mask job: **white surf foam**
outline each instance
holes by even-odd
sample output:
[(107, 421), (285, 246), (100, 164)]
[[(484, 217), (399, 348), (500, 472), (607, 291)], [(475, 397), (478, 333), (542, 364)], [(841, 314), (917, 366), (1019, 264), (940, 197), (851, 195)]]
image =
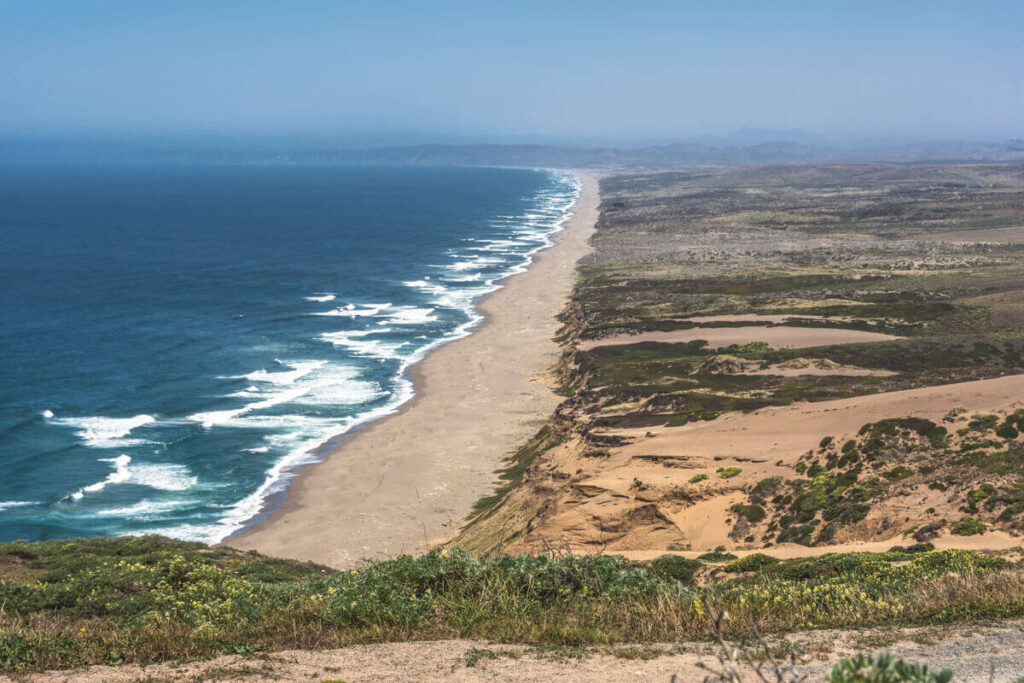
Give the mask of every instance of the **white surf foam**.
[(113, 418), (98, 416), (94, 417), (64, 418), (55, 419), (54, 423), (60, 424), (76, 428), (76, 434), (86, 446), (97, 448), (114, 448), (123, 447), (145, 443), (145, 440), (125, 438), (135, 429), (155, 422), (155, 417), (145, 414), (141, 414), (128, 418)]
[(474, 256), (465, 257), (449, 265), (443, 266), (446, 270), (460, 272), (464, 271), (485, 269), (503, 263), (503, 258), (496, 256), (488, 256), (472, 255)]
[(122, 537), (144, 536), (150, 534), (158, 534), (185, 541), (197, 541), (212, 544), (217, 543), (225, 537), (222, 524), (183, 524), (170, 528), (163, 526), (146, 527), (118, 533), (116, 535)]
[(403, 306), (401, 307), (395, 307), (383, 316), (386, 320), (382, 321), (377, 324), (384, 325), (388, 324), (403, 325), (414, 325), (423, 324), (429, 322), (434, 322), (439, 319), (434, 315), (436, 309), (430, 308), (421, 308), (414, 306)]
[(483, 280), (483, 274), (478, 272), (463, 276), (455, 276), (448, 275), (446, 276), (441, 276), (444, 281), (456, 283), (457, 282), (471, 282)]
[(289, 369), (284, 371), (268, 372), (264, 368), (240, 377), (253, 382), (264, 382), (276, 385), (288, 385), (293, 384), (299, 379), (324, 366), (328, 361), (322, 360), (295, 362), (285, 362), (279, 360), (275, 362)]
[(247, 374), (243, 377), (264, 386), (251, 386), (241, 391), (232, 393), (231, 397), (249, 400), (247, 404), (231, 409), (200, 412), (186, 417), (191, 421), (200, 423), (206, 428), (221, 426), (233, 426), (241, 416), (289, 403), (312, 405), (346, 405), (357, 404), (373, 400), (381, 395), (382, 390), (376, 383), (358, 379), (356, 369), (323, 361), (301, 361), (289, 362), (277, 361), (290, 369), (286, 371), (268, 373), (262, 370)]
[(324, 316), (346, 317), (351, 318), (371, 316), (376, 316), (382, 311), (388, 309), (393, 305), (390, 303), (362, 304), (358, 306), (354, 304), (350, 304), (327, 311), (316, 312), (311, 315)]
[(12, 508), (25, 507), (38, 505), (39, 503), (31, 501), (0, 501), (0, 511)]
[(323, 295), (316, 295), (304, 297), (306, 301), (315, 302), (327, 302), (332, 301), (337, 297), (333, 294), (325, 294)]
[(192, 500), (152, 501), (144, 499), (137, 503), (122, 507), (98, 510), (94, 514), (101, 516), (119, 516), (130, 517), (134, 520), (150, 520), (164, 517), (169, 513), (190, 506), (200, 504), (200, 501)]
[[(398, 351), (409, 342), (386, 342), (379, 340), (365, 338), (377, 331), (371, 330), (368, 331), (343, 331), (324, 333), (318, 336), (322, 340), (328, 342), (337, 347), (345, 348), (357, 355), (376, 358), (384, 360), (400, 357)], [(390, 331), (387, 328), (382, 328), (380, 332)]]
[(115, 458), (100, 460), (114, 464), (114, 471), (101, 481), (83, 487), (68, 497), (73, 500), (80, 500), (87, 494), (99, 492), (111, 485), (126, 484), (134, 484), (167, 491), (179, 491), (188, 489), (196, 485), (197, 480), (184, 465), (165, 463), (133, 463), (130, 456), (121, 454)]

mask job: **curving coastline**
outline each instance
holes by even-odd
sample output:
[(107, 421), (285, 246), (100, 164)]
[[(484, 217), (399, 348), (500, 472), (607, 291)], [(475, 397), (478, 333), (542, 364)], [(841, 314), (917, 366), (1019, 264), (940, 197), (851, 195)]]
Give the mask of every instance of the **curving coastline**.
[(364, 560), (418, 552), (428, 544), (452, 534), (478, 498), (492, 492), (500, 462), (540, 427), (560, 400), (542, 377), (561, 353), (553, 337), (558, 324), (555, 319), (574, 283), (576, 261), (589, 250), (588, 243), (597, 216), (598, 194), (596, 178), (582, 172), (574, 172), (581, 182), (580, 196), (563, 229), (553, 236), (554, 246), (538, 253), (529, 269), (506, 280), (503, 287), (481, 300), (477, 308), (486, 321), (474, 333), (431, 352), (410, 370), (417, 394), (401, 410), (344, 439), (323, 461), (304, 468), (290, 485), (286, 502), (261, 522), (224, 540), (227, 545), (344, 568)]

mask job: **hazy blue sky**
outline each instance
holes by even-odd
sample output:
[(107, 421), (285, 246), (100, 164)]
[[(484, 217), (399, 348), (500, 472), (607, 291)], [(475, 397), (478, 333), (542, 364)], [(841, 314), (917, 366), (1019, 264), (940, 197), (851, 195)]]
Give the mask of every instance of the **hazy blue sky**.
[(830, 136), (999, 139), (1024, 136), (1024, 3), (1020, 0), (791, 2), (703, 0), (698, 2), (638, 0), (623, 2), (524, 1), (252, 0), (0, 0), (0, 133), (194, 134), (342, 136), (370, 132), (459, 139), (663, 140), (729, 132), (742, 127), (804, 129)]

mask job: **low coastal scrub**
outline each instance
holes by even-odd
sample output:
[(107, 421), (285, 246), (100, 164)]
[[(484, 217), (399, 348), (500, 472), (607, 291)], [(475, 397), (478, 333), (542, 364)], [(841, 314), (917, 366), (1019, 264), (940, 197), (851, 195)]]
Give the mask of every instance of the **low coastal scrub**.
[(829, 683), (949, 683), (953, 677), (953, 672), (948, 669), (931, 673), (926, 666), (898, 659), (888, 654), (878, 656), (857, 655), (841, 662), (834, 667), (828, 679)]
[[(960, 536), (972, 536), (995, 530), (1019, 533), (1024, 527), (1024, 442), (1019, 439), (1024, 420), (1024, 410), (1007, 413), (967, 416), (953, 410), (944, 420), (944, 426), (923, 418), (892, 418), (866, 424), (854, 435), (824, 437), (817, 448), (804, 454), (794, 466), (795, 477), (769, 476), (748, 490), (746, 501), (730, 507), (737, 520), (731, 535), (750, 544), (795, 543), (806, 545), (825, 545), (857, 538), (871, 538), (879, 532), (909, 536), (922, 543), (931, 540), (943, 529)], [(907, 507), (906, 500), (930, 501), (911, 515), (888, 514), (896, 507)]]
[(724, 627), (727, 637), (811, 628), (930, 623), (1024, 615), (1024, 569), (1003, 559), (961, 550), (847, 554), (779, 561), (760, 556), (731, 560), (725, 564), (666, 558), (645, 566), (614, 556), (505, 556), (477, 560), (460, 549), (435, 551), (419, 558), (404, 557), (348, 572), (153, 536), (136, 538), (0, 544), (0, 669), (40, 669), (99, 663), (145, 662), (293, 648), (319, 649), (355, 643), (463, 637), (500, 641), (573, 645), (690, 640), (707, 637), (709, 605), (732, 615)]

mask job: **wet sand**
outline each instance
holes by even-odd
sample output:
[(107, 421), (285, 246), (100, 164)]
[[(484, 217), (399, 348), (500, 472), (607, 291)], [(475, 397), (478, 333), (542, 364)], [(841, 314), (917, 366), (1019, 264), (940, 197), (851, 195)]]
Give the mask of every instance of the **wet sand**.
[(262, 522), (227, 539), (224, 544), (282, 557), (307, 560), (347, 569), (364, 561), (422, 552), (427, 545), (450, 535), (469, 513), (476, 500), (494, 491), (501, 462), (542, 426), (561, 399), (550, 388), (547, 372), (559, 358), (561, 348), (552, 340), (558, 326), (555, 316), (561, 311), (574, 283), (576, 261), (590, 250), (587, 243), (597, 217), (597, 179), (584, 173), (575, 173), (583, 181), (580, 197), (563, 230), (554, 236), (555, 246), (539, 253), (527, 271), (507, 279), (503, 288), (485, 297), (478, 306), (486, 321), (471, 335), (435, 350), (412, 369), (416, 395), (402, 410), (346, 438), (322, 462), (304, 468), (291, 484), (285, 504)]

